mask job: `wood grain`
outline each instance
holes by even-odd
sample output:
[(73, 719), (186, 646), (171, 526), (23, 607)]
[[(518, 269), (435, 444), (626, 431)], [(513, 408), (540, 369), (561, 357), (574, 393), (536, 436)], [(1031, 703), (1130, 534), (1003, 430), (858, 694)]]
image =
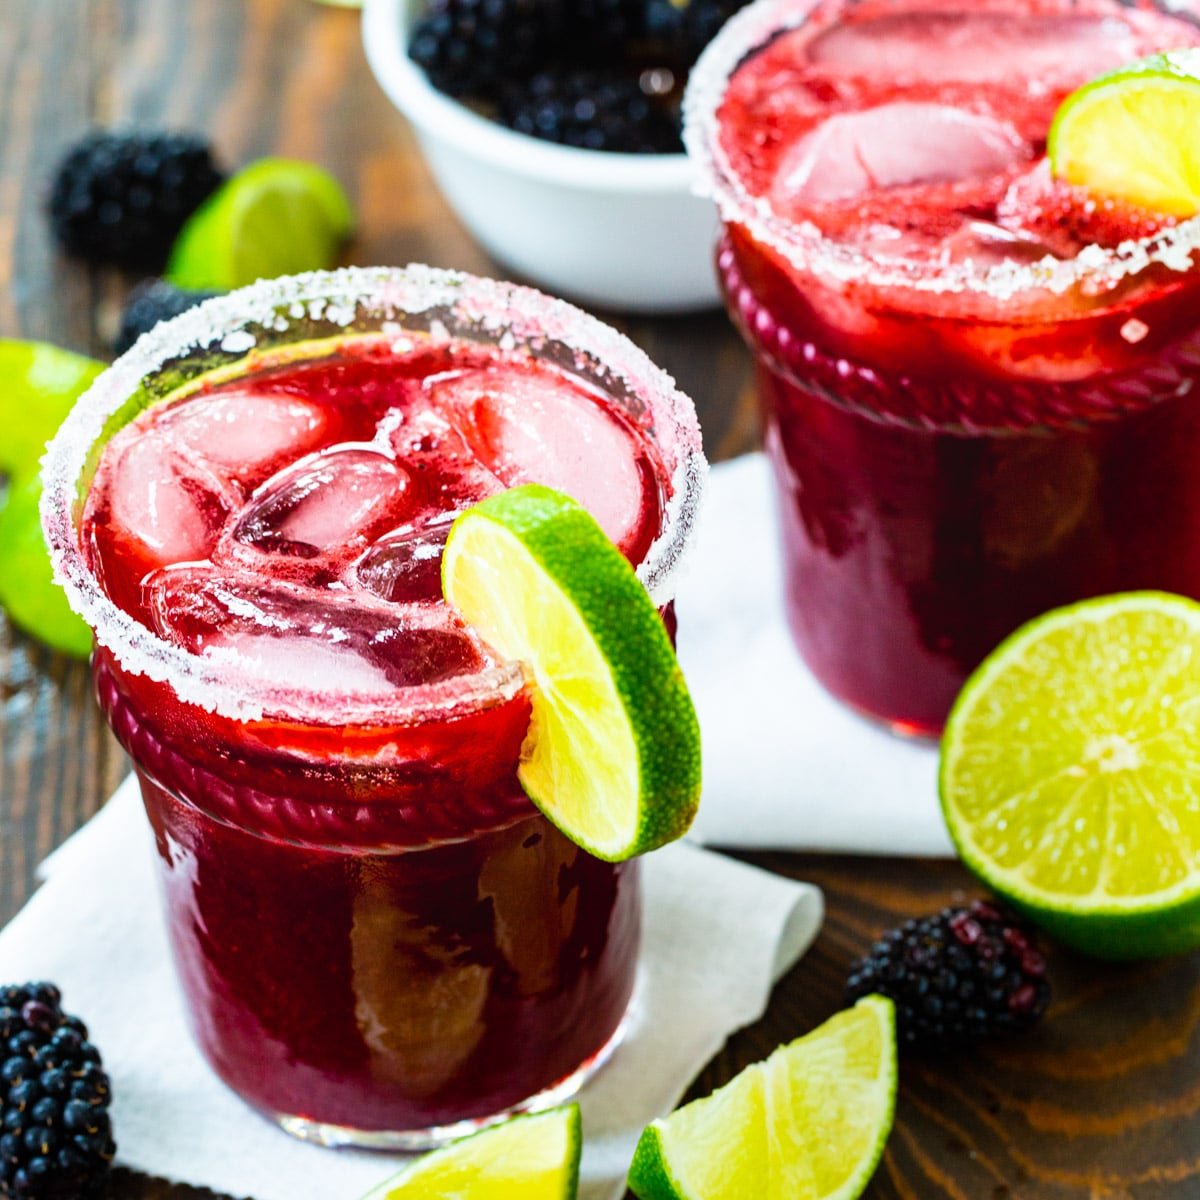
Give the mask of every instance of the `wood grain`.
[[(102, 355), (129, 281), (112, 272), (89, 272), (55, 255), (40, 211), (45, 181), (61, 148), (90, 125), (140, 122), (208, 130), (231, 166), (271, 152), (313, 158), (338, 173), (355, 198), (362, 228), (347, 261), (398, 263), (420, 261), (502, 275), (447, 211), (405, 128), (368, 75), (354, 14), (297, 0), (0, 0), (0, 336), (36, 337)], [(1058, 952), (1050, 961), (1056, 1001), (1034, 1036), (953, 1060), (905, 1062), (896, 1130), (868, 1195), (873, 1200), (1200, 1200), (1200, 955), (1149, 966), (1105, 967)], [(30, 892), (35, 864), (97, 808), (126, 769), (93, 704), (86, 669), (34, 645), (0, 620), (0, 921), (12, 915)], [(746, 1064), (816, 1025), (839, 1007), (848, 965), (886, 926), (973, 893), (966, 875), (953, 864), (773, 854), (740, 856), (780, 873), (815, 881), (825, 890), (830, 914), (816, 946), (779, 986), (762, 1021), (737, 1035), (699, 1077), (692, 1093), (705, 1094)], [(722, 315), (715, 313), (686, 319), (629, 319), (606, 313), (676, 377), (698, 403), (711, 456), (730, 457), (755, 445), (757, 429), (748, 357)], [(200, 1200), (209, 1193), (119, 1171), (112, 1181), (113, 1200)]]

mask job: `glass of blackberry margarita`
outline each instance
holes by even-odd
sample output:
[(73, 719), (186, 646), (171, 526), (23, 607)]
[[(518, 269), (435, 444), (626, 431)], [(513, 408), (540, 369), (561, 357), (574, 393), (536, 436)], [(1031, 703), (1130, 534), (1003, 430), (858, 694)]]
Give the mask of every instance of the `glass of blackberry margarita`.
[(324, 1143), (422, 1148), (513, 1109), (550, 1105), (577, 1088), (616, 1045), (634, 989), (640, 914), (638, 863), (604, 864), (571, 843), (530, 805), (514, 775), (530, 711), (521, 667), (497, 660), (441, 600), (438, 560), (453, 515), (487, 495), (522, 481), (548, 482), (581, 500), (630, 559), (666, 614), (705, 466), (692, 404), (625, 339), (577, 310), (524, 289), (422, 268), (347, 271), (259, 283), (160, 326), (110, 369), (78, 405), (47, 455), (44, 518), (56, 565), (73, 603), (95, 629), (94, 675), (102, 707), (135, 766), (158, 848), (172, 947), (198, 1044), (229, 1087), (294, 1134)]
[(727, 25), (693, 74), (686, 103), (688, 146), (724, 218), (718, 261), (729, 311), (757, 357), (766, 446), (778, 483), (789, 622), (802, 655), (822, 685), (849, 705), (906, 733), (937, 734), (966, 675), (1013, 628), (1053, 606), (1105, 592), (1154, 587), (1200, 597), (1200, 413), (1200, 273), (1192, 267), (1200, 225), (1118, 204), (1053, 179), (1046, 158), (1047, 131), (1060, 101), (1091, 77), (1155, 51), (1200, 43), (1196, 24), (1149, 4), (1103, 0), (760, 0)]

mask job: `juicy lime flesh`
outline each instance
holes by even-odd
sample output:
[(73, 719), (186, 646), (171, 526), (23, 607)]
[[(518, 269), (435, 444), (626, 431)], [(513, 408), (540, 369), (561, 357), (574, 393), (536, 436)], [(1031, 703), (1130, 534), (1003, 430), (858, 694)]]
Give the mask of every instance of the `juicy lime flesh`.
[(572, 1200), (576, 1193), (581, 1145), (580, 1118), (577, 1104), (544, 1113), (516, 1118), (434, 1152), (414, 1162), (368, 1196), (365, 1200), (444, 1200), (461, 1197), (473, 1200), (508, 1200), (518, 1196), (525, 1200)]
[(181, 288), (225, 290), (249, 284), (260, 279), (336, 266), (340, 246), (352, 230), (354, 213), (337, 180), (312, 163), (283, 159), (264, 159), (250, 165), (226, 182), (188, 221), (173, 248), (167, 276)]
[(1082, 912), (1145, 908), (1171, 903), (1200, 891), (1200, 606), (1176, 597), (1142, 594), (1085, 603), (1038, 620), (1004, 644), (969, 682), (949, 722), (943, 745), (943, 800), (953, 836), (969, 865), (979, 866), (989, 881), (1020, 899)]
[(443, 587), (448, 600), (503, 658), (524, 663), (531, 685), (532, 716), (518, 774), (525, 791), (567, 835), (599, 857), (621, 860), (680, 836), (692, 819), (699, 791), (699, 733), (695, 713), (659, 615), (625, 559), (576, 501), (538, 485), (527, 485), (498, 495), (463, 514), (452, 531), (443, 561)]
[[(519, 602), (496, 605), (486, 635), (490, 644), (509, 658), (524, 662), (533, 675), (533, 712), (520, 767), (522, 782), (534, 796), (555, 797), (562, 822), (573, 829), (583, 825), (599, 845), (619, 844), (633, 835), (637, 814), (638, 779), (636, 746), (610, 670), (580, 616), (511, 531), (489, 524), (465, 528), (459, 546), (460, 564), (455, 572), (454, 602), (463, 612), (478, 613), (496, 597), (519, 597)], [(490, 544), (481, 548), (480, 537)]]
[(1114, 72), (1080, 89), (1065, 101), (1051, 128), (1048, 151), (1055, 174), (1068, 182), (1143, 207), (1174, 216), (1190, 216), (1200, 211), (1200, 79), (1190, 73), (1200, 66), (1200, 57), (1191, 51), (1152, 58)]
[(897, 1072), (893, 1009), (890, 1001), (870, 996), (797, 1041), (779, 1049), (765, 1061), (751, 1066), (712, 1096), (688, 1105), (646, 1131), (657, 1138), (656, 1153), (647, 1154), (645, 1134), (630, 1183), (643, 1198), (674, 1197), (686, 1200), (739, 1200), (750, 1195), (767, 1200), (851, 1200), (862, 1192), (876, 1166), (893, 1119)]

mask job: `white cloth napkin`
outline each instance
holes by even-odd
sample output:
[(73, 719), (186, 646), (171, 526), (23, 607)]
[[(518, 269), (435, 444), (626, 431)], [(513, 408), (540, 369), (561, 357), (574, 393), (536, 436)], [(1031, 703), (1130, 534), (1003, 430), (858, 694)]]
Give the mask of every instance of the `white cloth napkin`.
[[(53, 979), (63, 988), (65, 1008), (84, 1016), (113, 1079), (113, 1118), (120, 1163), (155, 1175), (257, 1200), (355, 1200), (394, 1171), (402, 1159), (377, 1153), (328, 1150), (297, 1142), (246, 1108), (209, 1070), (186, 1031), (159, 906), (150, 832), (133, 779), (127, 781), (98, 815), (42, 864), (40, 889), (0, 935), (0, 980)], [(627, 1039), (581, 1094), (585, 1138), (582, 1196), (587, 1200), (613, 1200), (621, 1195), (637, 1137), (645, 1124), (673, 1108), (691, 1080), (733, 1031), (763, 1014), (773, 984), (795, 963), (816, 935), (823, 912), (820, 891), (696, 848), (677, 844), (648, 857), (644, 873), (646, 912), (641, 975)]]
[(713, 467), (694, 547), (682, 572), (677, 597), (678, 653), (700, 716), (704, 753), (704, 793), (693, 837), (711, 845), (920, 856), (950, 856), (952, 849), (940, 815), (936, 783), (937, 752), (932, 744), (898, 738), (862, 719), (827, 695), (802, 663), (787, 629), (782, 597), (781, 558), (770, 469), (764, 455), (753, 454)]

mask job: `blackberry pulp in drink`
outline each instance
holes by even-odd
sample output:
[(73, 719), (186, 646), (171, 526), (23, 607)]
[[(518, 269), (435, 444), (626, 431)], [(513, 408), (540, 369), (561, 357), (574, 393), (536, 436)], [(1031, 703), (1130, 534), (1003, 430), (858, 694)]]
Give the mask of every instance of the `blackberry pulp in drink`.
[(1115, 203), (1053, 179), (1046, 158), (1046, 134), (1060, 101), (1096, 74), (1157, 50), (1200, 43), (1195, 25), (1143, 3), (995, 0), (969, 5), (917, 0), (763, 1), (726, 29), (695, 74), (689, 97), (689, 144), (719, 202), (725, 227), (718, 263), (730, 312), (757, 355), (766, 444), (778, 482), (789, 620), (799, 648), (819, 680), (841, 700), (902, 730), (936, 734), (964, 678), (1009, 631), (1050, 607), (1097, 593), (1155, 587), (1200, 597), (1200, 481), (1191, 465), (1200, 449), (1200, 409), (1191, 393), (1200, 374), (1200, 296), (1190, 254), (1198, 232), (1167, 217)]

